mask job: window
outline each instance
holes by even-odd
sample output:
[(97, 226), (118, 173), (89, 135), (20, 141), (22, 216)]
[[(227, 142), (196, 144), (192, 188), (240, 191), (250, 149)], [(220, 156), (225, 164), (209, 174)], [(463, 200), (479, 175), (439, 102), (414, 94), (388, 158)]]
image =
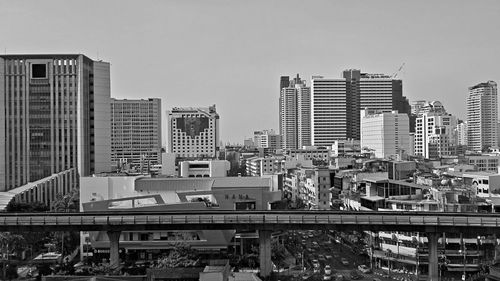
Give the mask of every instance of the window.
[(47, 78), (47, 69), (46, 64), (32, 64), (31, 78)]

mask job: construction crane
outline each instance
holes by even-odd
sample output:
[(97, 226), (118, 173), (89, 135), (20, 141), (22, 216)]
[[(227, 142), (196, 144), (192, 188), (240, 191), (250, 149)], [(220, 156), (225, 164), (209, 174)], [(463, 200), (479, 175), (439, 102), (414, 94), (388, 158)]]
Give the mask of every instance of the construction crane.
[(400, 73), (405, 65), (405, 62), (404, 62), (395, 73), (391, 76), (393, 79), (397, 77)]

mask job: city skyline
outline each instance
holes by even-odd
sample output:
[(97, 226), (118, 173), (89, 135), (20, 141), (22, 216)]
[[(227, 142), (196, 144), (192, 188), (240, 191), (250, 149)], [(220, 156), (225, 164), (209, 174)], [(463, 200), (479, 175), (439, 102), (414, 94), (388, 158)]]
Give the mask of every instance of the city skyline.
[[(287, 1), (266, 2), (196, 1), (191, 2), (173, 1), (164, 2), (152, 1), (145, 5), (141, 2), (123, 1), (72, 3), (53, 1), (41, 3), (30, 1), (19, 3), (12, 1), (1, 5), (0, 20), (3, 51), (8, 54), (21, 53), (80, 53), (111, 63), (111, 97), (118, 98), (157, 97), (162, 99), (164, 109), (176, 106), (202, 106), (215, 103), (221, 116), (221, 140), (241, 143), (254, 130), (265, 128), (278, 129), (278, 97), (275, 83), (280, 76), (298, 74), (310, 84), (311, 75), (338, 77), (343, 70), (354, 68), (371, 73), (394, 74), (404, 62), (404, 68), (398, 76), (404, 82), (403, 94), (410, 100), (441, 100), (450, 113), (462, 119), (466, 117), (466, 97), (470, 86), (490, 80), (499, 81), (500, 73), (495, 47), (500, 43), (499, 37), (490, 36), (500, 24), (497, 15), (500, 10), (500, 3), (495, 1), (461, 2), (452, 1), (403, 3), (397, 1), (357, 2), (339, 2), (317, 1), (310, 3)], [(241, 106), (260, 110), (262, 114), (255, 116), (241, 112)], [(11, 25), (20, 17), (24, 17), (22, 25)], [(481, 36), (487, 37), (486, 44), (476, 39)], [(64, 17), (46, 16), (51, 14), (72, 15)], [(90, 14), (94, 20), (90, 22), (86, 20)], [(41, 32), (32, 32), (33, 25)]]

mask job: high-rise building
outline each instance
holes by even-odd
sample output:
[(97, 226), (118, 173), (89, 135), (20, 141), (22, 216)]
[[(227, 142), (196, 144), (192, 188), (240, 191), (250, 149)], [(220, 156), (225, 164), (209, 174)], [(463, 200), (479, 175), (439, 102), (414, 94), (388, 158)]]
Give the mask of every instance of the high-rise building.
[(281, 148), (281, 137), (280, 135), (275, 133), (274, 130), (264, 130), (260, 131), (254, 131), (254, 140), (253, 142), (257, 148), (266, 148), (277, 149)]
[(219, 149), (219, 115), (216, 111), (216, 105), (205, 108), (185, 107), (175, 107), (171, 110), (167, 112), (168, 118), (168, 152), (175, 153), (178, 157), (187, 158), (213, 158), (217, 157)]
[(282, 76), (281, 85), (288, 85), (285, 87), (281, 88), (279, 103), (280, 131), (282, 146), (283, 149), (296, 149), (303, 146), (310, 146), (311, 142), (311, 118), (310, 111), (311, 107), (310, 100), (310, 88), (306, 86), (306, 82), (300, 78), (298, 74), (295, 78), (287, 83), (283, 82), (283, 78), (289, 76)]
[(341, 79), (327, 79), (321, 76), (314, 76), (311, 83), (311, 89), (312, 141), (312, 145), (331, 145), (333, 140), (348, 139), (360, 140), (360, 111), (365, 108), (382, 112), (389, 112), (396, 110), (401, 113), (410, 114), (410, 109), (408, 101), (402, 94), (402, 81), (383, 74), (373, 74), (363, 73), (359, 70), (353, 69), (343, 71)]
[(386, 158), (401, 159), (403, 154), (410, 154), (409, 139), (409, 116), (405, 113), (398, 113), (397, 111), (387, 112), (381, 112), (365, 110), (361, 110), (361, 147), (371, 149), (377, 158)]
[(469, 94), (467, 98), (467, 109), (468, 141), (468, 148), (473, 151), (480, 151), (484, 148), (497, 146), (498, 140), (498, 129), (497, 125), (498, 119), (498, 108), (497, 83), (493, 81), (487, 81), (489, 82), (480, 83), (469, 88)]
[(457, 126), (457, 139), (458, 145), (467, 146), (468, 142), (467, 133), (467, 123), (460, 120), (459, 119)]
[(144, 170), (151, 165), (157, 164), (161, 163), (161, 148), (162, 144), (161, 139), (161, 100), (157, 98), (152, 98), (148, 99), (133, 100), (121, 99), (111, 99), (111, 159), (114, 166), (120, 163), (128, 163), (140, 167)]
[(321, 76), (313, 76), (311, 83), (311, 140), (313, 146), (331, 146), (337, 140), (343, 140), (347, 139), (347, 127), (346, 84), (344, 79), (327, 79)]
[(433, 101), (428, 103), (421, 108), (420, 113), (416, 120), (415, 141), (415, 145), (414, 152), (416, 156), (421, 156), (427, 158), (435, 158), (452, 155), (456, 154), (457, 140), (456, 130), (457, 122), (457, 118), (447, 113), (442, 105), (439, 101)]
[(0, 190), (5, 191), (49, 176), (75, 167), (80, 176), (86, 176), (96, 173), (110, 171), (111, 152), (110, 111), (110, 63), (92, 60), (82, 54), (37, 54), (35, 55), (0, 55), (0, 68), (3, 72), (0, 76), (0, 140)]

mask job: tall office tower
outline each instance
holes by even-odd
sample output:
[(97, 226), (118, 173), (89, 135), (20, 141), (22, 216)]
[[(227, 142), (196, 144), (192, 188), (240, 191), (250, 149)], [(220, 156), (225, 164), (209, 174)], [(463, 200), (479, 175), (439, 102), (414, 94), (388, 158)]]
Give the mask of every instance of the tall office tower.
[(174, 107), (171, 111), (167, 111), (168, 117), (168, 152), (175, 153), (178, 157), (187, 158), (214, 158), (218, 156), (219, 146), (219, 116), (216, 110), (216, 105), (205, 108), (183, 107)]
[(459, 119), (457, 126), (456, 131), (457, 129), (457, 139), (458, 145), (462, 145), (466, 146), (468, 144), (467, 131), (467, 123), (460, 120)]
[(498, 142), (498, 130), (497, 126), (498, 118), (498, 108), (497, 87), (497, 83), (493, 81), (483, 82), (469, 88), (469, 94), (467, 98), (467, 113), (468, 135), (468, 148), (473, 151), (480, 151), (484, 148), (489, 147), (496, 146)]
[[(281, 89), (279, 102), (280, 132), (283, 149), (296, 149), (303, 146), (307, 146), (311, 145), (310, 112), (310, 88), (306, 86), (305, 80), (301, 80), (298, 74), (295, 78), (289, 82), (288, 86)], [(282, 86), (287, 84), (282, 81)]]
[(388, 75), (363, 73), (359, 70), (353, 69), (343, 71), (342, 76), (346, 80), (347, 102), (347, 138), (360, 139), (360, 111), (366, 108), (382, 112), (389, 112), (396, 110), (401, 113), (410, 114), (410, 107), (407, 99), (402, 94), (402, 80), (397, 80)]
[(138, 100), (116, 99), (112, 98), (111, 103), (111, 160), (113, 165), (116, 166), (121, 163), (128, 163), (143, 167), (145, 169), (150, 165), (161, 163), (161, 100), (157, 98), (143, 99)]
[(337, 140), (343, 140), (347, 139), (347, 128), (346, 83), (344, 79), (327, 79), (321, 76), (313, 76), (311, 83), (311, 134), (312, 146), (331, 146)]
[[(360, 139), (360, 110), (365, 109), (375, 110), (383, 112), (389, 112), (396, 110), (401, 113), (410, 114), (410, 109), (408, 101), (402, 94), (402, 81), (394, 79), (390, 76), (382, 74), (373, 74), (363, 73), (359, 70), (353, 69), (343, 71), (341, 79), (326, 79), (320, 76), (314, 78), (312, 84), (317, 81), (317, 85), (311, 85), (312, 115), (313, 125), (312, 123), (313, 137), (317, 138), (322, 135), (323, 140), (313, 140), (313, 145), (331, 145), (333, 140), (344, 139)], [(327, 128), (323, 126), (322, 131), (314, 130), (322, 121), (333, 125), (329, 132)], [(328, 101), (329, 91), (334, 99)], [(331, 135), (325, 139), (324, 135)], [(322, 115), (317, 115), (320, 111)], [(342, 117), (338, 114), (344, 114)]]
[(411, 153), (409, 145), (410, 144), (409, 135), (409, 116), (405, 113), (398, 113), (397, 111), (387, 112), (379, 112), (371, 110), (361, 110), (361, 147), (372, 149), (378, 158), (388, 158), (401, 159), (402, 155)]
[(83, 55), (77, 54), (53, 55), (35, 55), (0, 55), (0, 68), (3, 72), (0, 76), (0, 115), (2, 120), (0, 127), (0, 190), (5, 191), (75, 167), (81, 177), (110, 170), (111, 137), (110, 126), (110, 64), (102, 61), (94, 61)]
[(281, 137), (280, 135), (275, 133), (274, 130), (264, 130), (260, 131), (254, 131), (254, 140), (253, 142), (257, 148), (266, 148), (277, 149), (281, 148)]
[(455, 154), (458, 141), (456, 133), (457, 119), (456, 117), (446, 113), (443, 106), (439, 101), (434, 101), (426, 104), (421, 108), (420, 113), (416, 120), (415, 143), (415, 155), (427, 158), (436, 158)]

